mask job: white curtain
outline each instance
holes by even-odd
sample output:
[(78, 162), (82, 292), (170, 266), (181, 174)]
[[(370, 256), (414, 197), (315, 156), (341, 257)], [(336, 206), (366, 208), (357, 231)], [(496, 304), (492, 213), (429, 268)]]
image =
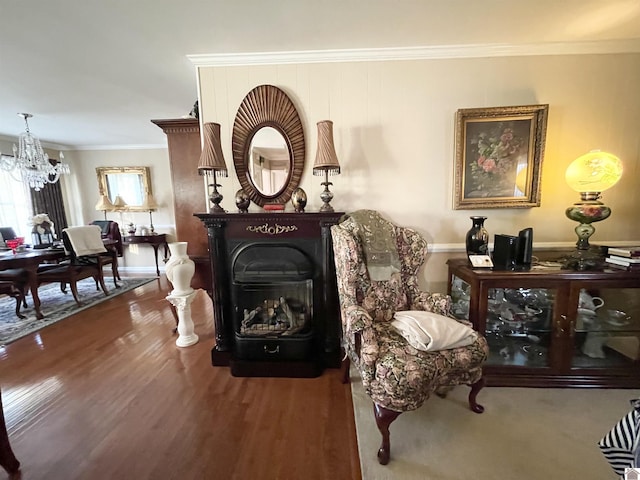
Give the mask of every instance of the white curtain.
[(12, 227), (17, 235), (25, 238), (25, 243), (31, 243), (31, 227), (29, 223), (31, 216), (32, 208), (31, 199), (28, 186), (23, 182), (14, 180), (9, 172), (0, 169), (0, 227)]

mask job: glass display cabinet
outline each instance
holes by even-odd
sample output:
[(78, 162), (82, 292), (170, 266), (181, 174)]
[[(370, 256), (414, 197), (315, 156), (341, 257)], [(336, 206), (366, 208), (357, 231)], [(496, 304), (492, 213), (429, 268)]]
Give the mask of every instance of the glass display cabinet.
[(528, 271), (496, 271), (489, 269), (474, 269), (466, 259), (451, 259), (447, 262), (449, 275), (449, 293), (453, 300), (453, 312), (456, 317), (470, 320), (476, 328), (485, 335), (490, 347), (490, 354), (484, 369), (487, 383), (494, 386), (575, 387), (640, 388), (640, 271), (630, 271), (606, 268), (600, 271), (581, 271), (565, 270), (553, 262), (543, 262)]

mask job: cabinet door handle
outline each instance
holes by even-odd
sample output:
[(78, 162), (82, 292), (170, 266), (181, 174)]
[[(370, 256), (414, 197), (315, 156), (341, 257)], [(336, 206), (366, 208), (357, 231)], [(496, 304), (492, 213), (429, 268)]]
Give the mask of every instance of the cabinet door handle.
[(558, 334), (562, 334), (566, 333), (566, 331), (564, 327), (564, 323), (566, 320), (566, 315), (560, 315), (560, 319), (556, 322), (556, 329), (558, 333)]
[(575, 335), (576, 320), (574, 319), (570, 321), (569, 328), (569, 334), (572, 339)]
[(274, 348), (275, 349), (271, 349), (266, 345), (264, 345), (263, 348), (265, 353), (270, 354), (274, 354), (279, 353), (279, 345)]

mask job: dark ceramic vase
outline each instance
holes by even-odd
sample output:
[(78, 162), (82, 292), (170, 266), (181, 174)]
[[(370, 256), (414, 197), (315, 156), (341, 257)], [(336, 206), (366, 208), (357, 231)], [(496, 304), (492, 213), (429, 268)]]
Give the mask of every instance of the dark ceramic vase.
[(487, 217), (481, 216), (471, 216), (472, 224), (472, 228), (466, 233), (466, 251), (467, 255), (488, 255), (489, 253), (488, 249), (489, 235), (484, 226), (484, 222)]

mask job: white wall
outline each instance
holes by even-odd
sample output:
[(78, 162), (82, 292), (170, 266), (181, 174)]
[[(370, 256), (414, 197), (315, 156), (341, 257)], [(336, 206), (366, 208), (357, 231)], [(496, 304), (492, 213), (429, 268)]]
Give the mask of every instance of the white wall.
[[(65, 152), (65, 160), (71, 164), (72, 176), (64, 179), (65, 191), (68, 198), (68, 220), (71, 225), (80, 225), (104, 218), (104, 213), (94, 209), (99, 194), (96, 167), (118, 167), (122, 166), (141, 167), (149, 167), (152, 192), (160, 207), (153, 215), (153, 222), (156, 233), (168, 233), (168, 241), (175, 240), (175, 220), (168, 154), (166, 149), (134, 150), (90, 150)], [(125, 248), (124, 255), (118, 262), (123, 271), (138, 271), (156, 274), (152, 246), (144, 245), (132, 245)], [(122, 228), (131, 222), (138, 226), (149, 226), (150, 220), (148, 212), (125, 212), (121, 215), (116, 212), (107, 212), (107, 218), (118, 222)], [(163, 266), (161, 259), (158, 263)]]
[[(415, 228), (424, 234), (434, 250), (462, 252), (464, 235), (470, 226), (469, 215), (487, 215), (486, 226), (490, 233), (514, 233), (525, 227), (533, 226), (535, 244), (575, 244), (574, 223), (564, 216), (565, 208), (580, 198), (564, 183), (564, 172), (570, 161), (596, 147), (617, 154), (625, 164), (625, 175), (619, 184), (605, 194), (604, 199), (612, 209), (612, 217), (597, 226), (592, 242), (640, 241), (640, 219), (633, 213), (640, 200), (638, 191), (640, 102), (640, 54), (541, 56), (249, 66), (199, 67), (201, 120), (221, 123), (224, 156), (232, 170), (231, 135), (236, 111), (244, 96), (258, 84), (272, 84), (286, 91), (298, 108), (306, 131), (306, 164), (301, 183), (309, 199), (307, 210), (320, 208), (321, 177), (311, 175), (316, 146), (316, 122), (326, 119), (333, 120), (336, 148), (343, 174), (332, 178), (335, 210), (350, 211), (362, 208), (377, 209), (393, 222)], [(452, 210), (455, 155), (455, 110), (462, 108), (538, 104), (550, 104), (542, 178), (541, 207), (526, 209)], [(441, 291), (446, 288), (444, 263), (449, 254), (430, 256), (424, 276), (428, 288)], [(223, 206), (232, 211), (234, 192), (241, 187), (234, 174), (222, 180)]]
[[(523, 227), (534, 226), (534, 241), (538, 246), (575, 244), (574, 223), (564, 216), (564, 209), (579, 198), (564, 182), (564, 170), (573, 159), (595, 147), (615, 153), (624, 161), (625, 173), (619, 184), (604, 194), (604, 201), (613, 209), (612, 217), (596, 225), (593, 243), (640, 242), (640, 220), (634, 212), (639, 203), (640, 101), (640, 54), (544, 56), (307, 64), (237, 67), (202, 67), (198, 70), (202, 121), (215, 121), (222, 125), (223, 150), (231, 176), (222, 179), (223, 207), (234, 212), (233, 198), (240, 185), (232, 169), (231, 132), (236, 111), (245, 94), (259, 84), (274, 84), (287, 92), (297, 106), (305, 128), (306, 144), (306, 165), (301, 184), (309, 198), (307, 211), (319, 209), (322, 178), (311, 175), (316, 146), (316, 122), (326, 119), (333, 119), (336, 148), (343, 174), (332, 178), (335, 210), (352, 211), (361, 208), (374, 208), (396, 223), (416, 228), (429, 240), (431, 252), (424, 275), (425, 288), (442, 292), (446, 287), (445, 261), (451, 254), (462, 255), (464, 234), (470, 227), (469, 215), (486, 215), (489, 234), (516, 232)], [(540, 208), (520, 209), (452, 210), (454, 161), (455, 111), (461, 108), (535, 104), (550, 104), (545, 157), (542, 170), (542, 203)], [(98, 195), (95, 166), (150, 166), (153, 191), (162, 208), (152, 216), (158, 232), (173, 233), (175, 225), (167, 150), (148, 150), (69, 151), (64, 154), (72, 169), (72, 176), (62, 179), (71, 224), (83, 224), (104, 216), (93, 209)], [(152, 249), (140, 249), (134, 256), (129, 250), (123, 260), (125, 267), (153, 270)], [(148, 224), (148, 213), (130, 214), (135, 224)], [(108, 218), (120, 221), (119, 214), (109, 213)]]

